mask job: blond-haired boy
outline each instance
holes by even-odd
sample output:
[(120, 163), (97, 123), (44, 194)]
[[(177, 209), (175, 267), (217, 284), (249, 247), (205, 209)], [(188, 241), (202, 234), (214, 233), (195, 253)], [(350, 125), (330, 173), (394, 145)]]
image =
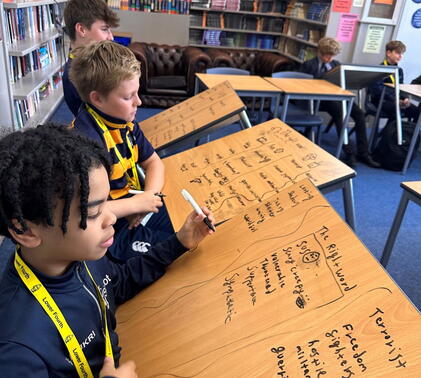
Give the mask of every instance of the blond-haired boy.
[[(323, 77), (325, 73), (340, 65), (339, 61), (332, 59), (341, 52), (341, 47), (338, 41), (333, 38), (325, 37), (319, 40), (317, 51), (318, 55), (314, 58), (307, 61), (302, 64), (300, 71), (306, 73), (313, 75), (314, 78), (319, 79)], [(350, 116), (355, 122), (355, 127), (357, 142), (357, 156), (358, 160), (371, 167), (376, 168), (380, 168), (380, 164), (372, 159), (369, 153), (368, 142), (366, 131), (365, 113), (355, 102), (352, 107)], [(341, 102), (331, 101), (322, 101), (320, 104), (320, 111), (326, 111), (332, 118), (336, 127), (338, 136), (342, 128), (343, 122), (342, 107)], [(355, 155), (350, 142), (348, 145), (344, 145), (343, 149), (345, 153), (344, 162), (351, 167), (355, 167), (356, 163)]]
[[(116, 225), (116, 242), (110, 251), (113, 256), (123, 260), (139, 253), (147, 253), (152, 245), (167, 238), (173, 231), (167, 212), (161, 211), (152, 217), (146, 228), (139, 224), (142, 218), (148, 212), (157, 213), (163, 204), (160, 192), (164, 183), (164, 167), (161, 160), (135, 121), (137, 107), (142, 104), (138, 96), (140, 69), (139, 64), (134, 55), (128, 48), (109, 41), (103, 41), (76, 49), (70, 72), (70, 77), (84, 102), (73, 124), (77, 131), (101, 143), (108, 151), (113, 164), (112, 174), (110, 179), (112, 206), (119, 220)], [(141, 182), (137, 168), (138, 163), (146, 174), (144, 185), (141, 188)], [(129, 194), (129, 189), (142, 190), (144, 193), (133, 195)]]

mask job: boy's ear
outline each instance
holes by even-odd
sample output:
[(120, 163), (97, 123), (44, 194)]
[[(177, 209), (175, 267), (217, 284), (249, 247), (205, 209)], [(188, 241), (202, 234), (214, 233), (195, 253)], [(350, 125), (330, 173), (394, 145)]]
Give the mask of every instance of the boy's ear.
[[(29, 221), (26, 221), (28, 228), (24, 233), (18, 233), (14, 230), (10, 228), (8, 230), (13, 239), (21, 245), (28, 248), (35, 248), (40, 245), (42, 240), (38, 231), (38, 227), (33, 223)], [(12, 219), (12, 222), (15, 227), (21, 231), (22, 227), (16, 219)]]
[(103, 96), (97, 91), (91, 91), (89, 94), (88, 102), (97, 107), (100, 108), (102, 104), (103, 100)]
[(85, 37), (85, 36), (87, 29), (82, 23), (79, 22), (75, 24), (75, 34), (80, 37), (82, 38)]

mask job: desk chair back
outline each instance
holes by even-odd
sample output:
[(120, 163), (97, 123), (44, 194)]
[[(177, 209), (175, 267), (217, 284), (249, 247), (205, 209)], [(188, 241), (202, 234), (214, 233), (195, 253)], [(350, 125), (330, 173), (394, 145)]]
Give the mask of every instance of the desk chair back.
[(230, 67), (216, 67), (212, 68), (208, 68), (205, 73), (212, 74), (218, 74), (237, 75), (250, 75), (250, 71), (242, 69)]
[[(309, 101), (299, 101), (297, 105), (289, 104), (285, 122), (292, 127), (297, 128), (304, 128), (308, 137), (314, 142), (320, 143), (320, 129), (323, 124), (323, 119), (322, 117), (311, 113), (311, 111), (305, 109), (305, 105), (310, 105)], [(313, 79), (313, 75), (300, 72), (290, 71), (273, 72), (272, 77), (279, 78), (290, 78), (309, 79)], [(273, 115), (274, 104), (272, 100), (271, 109)], [(314, 128), (317, 128), (317, 138), (315, 138)]]
[(313, 75), (305, 73), (292, 71), (282, 71), (280, 72), (276, 72), (272, 74), (272, 77), (277, 78), (292, 78), (309, 79), (313, 79)]

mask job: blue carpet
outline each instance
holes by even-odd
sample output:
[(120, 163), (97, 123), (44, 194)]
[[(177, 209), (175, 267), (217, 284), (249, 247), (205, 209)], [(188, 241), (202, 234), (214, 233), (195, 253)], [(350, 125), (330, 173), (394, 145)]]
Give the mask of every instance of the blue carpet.
[[(421, 158), (417, 157), (412, 164), (404, 177), (398, 172), (370, 168), (362, 164), (356, 165), (357, 176), (354, 180), (354, 193), (356, 209), (357, 228), (356, 232), (358, 236), (376, 258), (380, 258), (386, 239), (402, 193), (400, 186), (401, 181), (415, 181), (421, 179)], [(417, 258), (421, 227), (421, 208), (411, 202), (407, 210), (387, 269), (390, 275), (417, 307), (421, 309), (421, 266)], [(66, 106), (63, 102), (52, 116), (52, 121), (68, 124), (73, 118)], [(343, 216), (343, 205), (341, 192), (337, 191), (325, 196), (339, 214)], [(11, 241), (5, 240), (0, 247), (0, 270), (4, 265), (5, 260), (13, 249)], [(333, 151), (337, 140), (334, 131), (324, 135), (322, 145), (329, 151)], [(161, 111), (163, 109), (147, 108), (139, 108), (137, 115), (139, 121), (146, 119)], [(218, 130), (210, 136), (212, 140), (239, 130), (239, 126), (235, 124)]]

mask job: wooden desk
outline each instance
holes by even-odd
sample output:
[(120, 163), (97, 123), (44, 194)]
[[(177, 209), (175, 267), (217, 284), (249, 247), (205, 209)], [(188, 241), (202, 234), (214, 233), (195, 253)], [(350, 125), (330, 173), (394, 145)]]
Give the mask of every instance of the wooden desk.
[(196, 81), (195, 94), (200, 91), (201, 86), (208, 88), (210, 88), (224, 81), (229, 81), (229, 82), (240, 97), (258, 97), (262, 98), (259, 114), (259, 122), (262, 118), (263, 104), (263, 99), (267, 97), (274, 98), (276, 109), (279, 107), (280, 95), (280, 90), (259, 76), (251, 75), (234, 75), (212, 74), (196, 73)]
[[(339, 158), (344, 140), (354, 98), (355, 95), (351, 92), (335, 85), (324, 80), (292, 79), (294, 78), (278, 78), (266, 77), (265, 79), (285, 93), (282, 107), (281, 120), (285, 121), (287, 113), (288, 105), (289, 101), (294, 99), (299, 100), (332, 101), (346, 101), (346, 111), (343, 124), (343, 127), (341, 131), (335, 156)], [(316, 107), (316, 113), (318, 109), (318, 104)]]
[(162, 192), (167, 194), (165, 202), (173, 225), (176, 231), (183, 224), (186, 213), (191, 211), (190, 206), (183, 198), (180, 193), (183, 188), (187, 189), (198, 203), (207, 205), (213, 212), (218, 223), (222, 222), (241, 212), (246, 208), (262, 201), (284, 188), (305, 177), (309, 178), (325, 193), (339, 189), (343, 190), (346, 221), (354, 228), (355, 222), (352, 182), (356, 172), (278, 119), (275, 119), (206, 144), (163, 159), (166, 173), (166, 182)]
[(386, 267), (390, 258), (395, 241), (409, 201), (412, 201), (420, 206), (421, 206), (421, 181), (416, 181), (412, 182), (402, 182), (401, 185), (403, 191), (398, 208), (389, 233), (380, 261), (383, 266)]
[(200, 137), (204, 132), (207, 133), (209, 128), (217, 125), (237, 115), (239, 116), (244, 128), (251, 126), (245, 111), (246, 107), (227, 80), (213, 87), (170, 108), (142, 122), (141, 127), (143, 132), (155, 149), (159, 151), (182, 141), (187, 141), (192, 135), (196, 139)]
[(174, 263), (163, 277), (116, 311), (123, 360), (134, 359), (142, 377), (291, 377), (365, 377), (418, 377), (421, 370), (421, 316), (369, 252), (310, 182), (305, 180), (291, 186), (225, 223), (195, 250), (187, 253)]

